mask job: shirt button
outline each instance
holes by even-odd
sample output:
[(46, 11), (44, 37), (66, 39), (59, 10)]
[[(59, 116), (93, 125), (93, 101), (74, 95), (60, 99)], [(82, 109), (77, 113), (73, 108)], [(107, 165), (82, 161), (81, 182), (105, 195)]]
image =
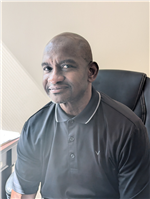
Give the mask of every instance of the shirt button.
[(74, 137), (72, 135), (69, 140), (71, 142), (75, 141), (74, 140)]
[(74, 159), (75, 156), (72, 152), (71, 154), (71, 158)]

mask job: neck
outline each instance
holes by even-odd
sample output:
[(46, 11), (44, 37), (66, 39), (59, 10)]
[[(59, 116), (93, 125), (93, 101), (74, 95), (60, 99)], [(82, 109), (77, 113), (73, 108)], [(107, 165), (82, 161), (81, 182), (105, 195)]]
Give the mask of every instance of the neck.
[(78, 115), (87, 105), (89, 102), (91, 98), (92, 93), (91, 88), (90, 91), (89, 89), (87, 93), (85, 90), (85, 92), (80, 100), (76, 101), (76, 100), (73, 102), (61, 103), (60, 105), (63, 110), (69, 115), (74, 116)]

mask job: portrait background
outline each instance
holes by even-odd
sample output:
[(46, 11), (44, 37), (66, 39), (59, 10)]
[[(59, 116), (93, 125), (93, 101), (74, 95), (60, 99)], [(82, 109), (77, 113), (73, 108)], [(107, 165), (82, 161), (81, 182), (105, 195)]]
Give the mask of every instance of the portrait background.
[(149, 2), (2, 2), (2, 129), (21, 132), (22, 127), (25, 121), (40, 108), (50, 101), (44, 92), (42, 85), (42, 71), (41, 64), (43, 49), (50, 39), (56, 35), (63, 32), (74, 32), (86, 38), (89, 42), (91, 46), (94, 60), (99, 64), (100, 69), (116, 69), (143, 72), (150, 76), (149, 51), (149, 22), (150, 16), (149, 12), (150, 4)]

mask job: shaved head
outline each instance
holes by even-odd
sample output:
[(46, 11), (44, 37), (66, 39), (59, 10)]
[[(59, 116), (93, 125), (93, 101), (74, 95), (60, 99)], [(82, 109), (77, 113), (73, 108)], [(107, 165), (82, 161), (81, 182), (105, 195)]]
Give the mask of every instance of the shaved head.
[(88, 41), (81, 36), (77, 34), (73, 33), (72, 33), (67, 32), (60, 34), (51, 39), (48, 43), (45, 48), (45, 52), (48, 52), (54, 49), (56, 50), (62, 47), (66, 49), (65, 50), (66, 52), (70, 52), (75, 55), (78, 53), (84, 60), (88, 63), (93, 60), (92, 55), (91, 49), (89, 44)]

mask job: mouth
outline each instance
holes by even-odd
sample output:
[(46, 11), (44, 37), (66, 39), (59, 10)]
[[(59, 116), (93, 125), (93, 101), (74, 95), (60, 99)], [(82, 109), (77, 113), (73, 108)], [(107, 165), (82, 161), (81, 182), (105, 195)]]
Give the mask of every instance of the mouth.
[(55, 94), (56, 92), (57, 94), (60, 93), (64, 92), (67, 88), (68, 90), (68, 86), (61, 86), (57, 87), (49, 87), (48, 89), (51, 93)]

